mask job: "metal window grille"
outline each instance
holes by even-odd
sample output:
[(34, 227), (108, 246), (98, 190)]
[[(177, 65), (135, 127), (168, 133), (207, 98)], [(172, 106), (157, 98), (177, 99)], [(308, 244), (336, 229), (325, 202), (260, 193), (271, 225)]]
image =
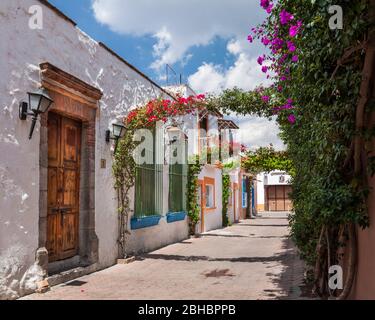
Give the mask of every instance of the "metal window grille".
[(138, 165), (136, 168), (135, 195), (135, 217), (139, 218), (156, 215), (162, 215), (163, 189), (163, 164), (160, 164), (160, 154), (163, 150), (163, 136), (159, 129), (155, 130), (153, 135), (154, 139), (153, 150), (144, 150), (153, 160), (153, 164), (148, 164)]

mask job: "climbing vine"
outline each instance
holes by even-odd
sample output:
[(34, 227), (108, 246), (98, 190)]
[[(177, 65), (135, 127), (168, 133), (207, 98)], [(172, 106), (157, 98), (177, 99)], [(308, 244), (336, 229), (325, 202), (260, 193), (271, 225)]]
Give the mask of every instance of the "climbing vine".
[(199, 156), (194, 156), (189, 162), (188, 168), (187, 195), (187, 212), (189, 219), (189, 226), (190, 234), (193, 235), (195, 234), (195, 228), (200, 219), (200, 208), (201, 204), (198, 201), (198, 190), (199, 184), (198, 177), (201, 171), (203, 166), (200, 162)]
[(272, 145), (268, 147), (261, 147), (253, 151), (248, 151), (242, 160), (242, 168), (254, 176), (262, 172), (270, 172), (276, 170), (285, 171), (294, 176), (294, 170), (292, 161), (290, 160), (286, 151), (276, 151)]
[[(261, 6), (268, 12), (268, 17), (264, 23), (253, 29), (247, 40), (251, 41), (260, 40), (268, 49), (269, 54), (260, 56), (258, 60), (260, 71), (274, 82), (269, 88), (259, 88), (249, 93), (238, 89), (228, 90), (212, 102), (223, 109), (245, 115), (250, 114), (269, 117), (275, 116), (281, 129), (281, 136), (287, 146), (287, 153), (293, 165), (293, 192), (294, 214), (291, 218), (292, 235), (303, 257), (315, 269), (315, 292), (324, 297), (331, 296), (343, 299), (348, 297), (354, 282), (357, 263), (357, 226), (365, 228), (369, 225), (367, 210), (367, 198), (369, 191), (367, 180), (368, 172), (373, 173), (371, 151), (368, 143), (374, 136), (374, 131), (367, 123), (375, 103), (369, 97), (373, 79), (375, 28), (368, 23), (374, 21), (375, 0), (344, 1), (314, 0), (261, 0)], [(344, 289), (332, 291), (328, 288), (329, 265), (346, 264)], [(342, 7), (344, 14), (344, 29), (331, 30), (328, 23), (332, 17), (327, 8), (334, 4)]]
[[(137, 108), (130, 112), (124, 121), (126, 128), (125, 134), (118, 143), (117, 150), (114, 156), (113, 168), (112, 168), (115, 181), (114, 187), (117, 193), (119, 220), (119, 236), (118, 240), (119, 246), (119, 256), (124, 259), (127, 255), (126, 246), (126, 238), (129, 233), (128, 225), (132, 210), (129, 194), (135, 183), (136, 165), (134, 158), (134, 151), (137, 145), (134, 139), (134, 134), (137, 129), (151, 129), (155, 128), (157, 122), (165, 123), (172, 118), (193, 114), (206, 108), (205, 95), (198, 95), (185, 98), (177, 96), (174, 100), (162, 99), (155, 99), (150, 101), (144, 106)], [(192, 226), (196, 224), (199, 219), (199, 208), (197, 209), (192, 196), (193, 192), (197, 190), (197, 180), (194, 179), (199, 166), (199, 160), (197, 165), (189, 165), (188, 192), (188, 199), (189, 215)]]
[(228, 226), (230, 221), (229, 222), (228, 212), (229, 198), (231, 194), (231, 184), (230, 175), (226, 173), (223, 173), (222, 178), (222, 213), (223, 227), (227, 227)]
[(133, 128), (129, 127), (126, 131), (124, 137), (118, 142), (117, 151), (114, 156), (113, 168), (112, 169), (115, 180), (115, 184), (114, 186), (117, 193), (119, 226), (119, 236), (118, 240), (119, 248), (119, 258), (127, 258), (126, 243), (126, 238), (129, 234), (128, 225), (129, 218), (132, 211), (130, 197), (130, 191), (135, 183), (135, 179), (136, 165), (133, 156), (133, 151), (136, 145), (133, 140), (134, 132)]

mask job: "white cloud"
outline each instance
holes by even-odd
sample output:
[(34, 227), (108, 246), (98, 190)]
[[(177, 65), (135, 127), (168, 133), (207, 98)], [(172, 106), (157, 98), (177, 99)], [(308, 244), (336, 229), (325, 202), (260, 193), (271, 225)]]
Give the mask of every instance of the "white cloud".
[(197, 72), (188, 78), (189, 85), (197, 92), (204, 93), (219, 93), (222, 88), (225, 81), (225, 76), (218, 66), (211, 64), (204, 63), (203, 65), (199, 67)]
[[(255, 44), (250, 45), (246, 39), (250, 28), (262, 22), (265, 16), (264, 10), (259, 7), (259, 0), (156, 0), (92, 0), (92, 6), (95, 17), (99, 22), (106, 25), (114, 32), (135, 36), (151, 36), (155, 38), (156, 42), (153, 48), (153, 55), (155, 59), (151, 66), (155, 70), (160, 72), (165, 65), (179, 62), (185, 65), (191, 57), (189, 49), (195, 46), (204, 46), (210, 44), (217, 36), (228, 40), (227, 50), (229, 55), (235, 55), (235, 63), (227, 69), (209, 62), (204, 62), (195, 73), (189, 77), (188, 82), (196, 91), (202, 93), (209, 92), (218, 93), (223, 89), (237, 87), (247, 90), (252, 89), (262, 83), (266, 84), (267, 82), (256, 61), (257, 56), (262, 53), (261, 45)], [(245, 136), (245, 144), (251, 147), (265, 146), (272, 142), (279, 150), (284, 147), (277, 135), (279, 131), (275, 122), (270, 122), (266, 119), (251, 118), (234, 119), (240, 123), (240, 128), (248, 130), (252, 133)]]
[(205, 63), (200, 67), (198, 68), (197, 72), (191, 75), (188, 80), (190, 86), (199, 92), (206, 93), (218, 93), (224, 89), (230, 89), (236, 87), (246, 90), (251, 90), (262, 84), (266, 85), (270, 83), (262, 72), (256, 58), (252, 58), (244, 51), (243, 46), (240, 41), (232, 41), (228, 43), (227, 49), (229, 53), (236, 56), (236, 60), (233, 66), (227, 69), (226, 70), (217, 65)]
[(217, 36), (228, 39), (241, 39), (245, 40), (250, 28), (263, 20), (264, 12), (259, 6), (259, 2), (252, 0), (161, 0), (155, 1), (147, 0), (92, 0), (92, 7), (96, 18), (99, 22), (108, 26), (117, 33), (139, 36), (151, 35), (158, 41), (154, 47), (155, 62), (151, 66), (158, 71), (167, 63), (172, 64), (182, 60), (187, 53), (188, 49), (194, 46), (208, 45)]
[(255, 117), (247, 117), (239, 121), (239, 126), (242, 132), (242, 143), (252, 149), (256, 149), (260, 147), (264, 147), (268, 146), (272, 143), (276, 150), (285, 150), (285, 146), (281, 140), (278, 136), (279, 132), (279, 128), (274, 118), (271, 122), (268, 119)]

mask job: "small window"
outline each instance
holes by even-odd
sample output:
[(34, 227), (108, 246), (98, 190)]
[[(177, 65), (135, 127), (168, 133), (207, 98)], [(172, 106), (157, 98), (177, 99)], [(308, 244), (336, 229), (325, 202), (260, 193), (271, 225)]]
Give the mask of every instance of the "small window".
[(242, 195), (242, 208), (247, 208), (248, 204), (248, 193), (246, 192), (245, 191)]
[(206, 194), (205, 196), (206, 204), (206, 208), (213, 208), (215, 207), (214, 198), (214, 186), (212, 185), (206, 185), (206, 191), (205, 189)]

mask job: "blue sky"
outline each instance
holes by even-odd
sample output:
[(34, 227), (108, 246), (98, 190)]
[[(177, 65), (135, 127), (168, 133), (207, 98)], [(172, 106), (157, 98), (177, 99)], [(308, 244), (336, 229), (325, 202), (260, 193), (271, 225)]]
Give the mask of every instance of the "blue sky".
[[(115, 51), (125, 59), (161, 85), (165, 85), (165, 64), (170, 64), (177, 73), (183, 75), (183, 82), (188, 84), (198, 93), (218, 93), (222, 90), (236, 86), (248, 90), (266, 82), (255, 59), (263, 52), (261, 45), (248, 43), (247, 38), (250, 28), (263, 21), (265, 14), (259, 5), (259, 0), (101, 0), (48, 0), (77, 23), (78, 27), (95, 39), (104, 43)], [(278, 130), (276, 126), (264, 119), (237, 118), (241, 126), (254, 132), (246, 143), (255, 146), (273, 143), (277, 146), (281, 145), (277, 136)], [(172, 78), (171, 82), (178, 81)]]
[[(110, 25), (101, 23), (96, 17), (93, 8), (93, 0), (50, 0), (50, 2), (75, 21), (80, 28), (96, 40), (105, 43), (132, 64), (148, 74), (152, 78), (162, 84), (165, 73), (165, 67), (160, 70), (156, 70), (150, 67), (155, 59), (153, 47), (157, 41), (152, 33), (146, 32), (140, 36), (133, 35), (130, 33), (121, 33), (112, 31)], [(227, 46), (230, 41), (236, 38), (237, 34), (227, 35), (221, 35), (219, 30), (212, 38), (207, 45), (192, 45), (182, 57), (177, 62), (171, 61), (170, 63), (177, 73), (183, 75), (184, 82), (188, 81), (189, 76), (197, 72), (198, 68), (204, 63), (212, 64), (226, 70), (233, 66), (236, 60), (236, 56), (228, 52)], [(257, 11), (260, 17), (265, 16), (259, 7), (256, 0), (249, 0), (248, 10)], [(249, 15), (249, 23), (243, 23), (243, 41), (246, 42), (246, 35), (251, 26), (251, 16)], [(254, 50), (254, 57), (259, 51), (259, 47)], [(135, 8), (143, 11), (142, 5)], [(136, 15), (140, 13), (135, 11), (130, 14)], [(115, 9), (117, 1), (113, 1)], [(235, 19), (235, 17), (228, 17), (228, 19)], [(190, 58), (186, 63), (186, 57)], [(164, 23), (161, 21), (160, 26)], [(103, 2), (107, 0), (97, 2)]]

